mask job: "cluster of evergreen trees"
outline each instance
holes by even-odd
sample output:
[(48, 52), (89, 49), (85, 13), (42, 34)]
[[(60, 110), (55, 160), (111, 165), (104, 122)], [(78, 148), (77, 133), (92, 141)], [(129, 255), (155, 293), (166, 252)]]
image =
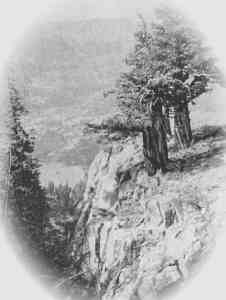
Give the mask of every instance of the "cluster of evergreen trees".
[(10, 222), (12, 222), (14, 230), (29, 244), (34, 251), (42, 250), (42, 242), (44, 218), (46, 205), (45, 200), (45, 193), (40, 184), (39, 177), (39, 162), (33, 157), (34, 145), (34, 138), (27, 133), (24, 128), (22, 122), (22, 118), (27, 112), (23, 104), (19, 93), (14, 84), (10, 83), (9, 88), (10, 112), (9, 110), (10, 120), (10, 140), (9, 157), (8, 200), (8, 209), (7, 218), (10, 218)]
[(121, 114), (98, 124), (88, 123), (88, 130), (92, 131), (123, 132), (129, 135), (135, 132), (142, 132), (145, 163), (148, 172), (151, 176), (159, 169), (167, 172), (168, 158), (167, 138), (173, 135), (178, 148), (185, 148), (191, 145), (192, 139), (192, 133), (189, 112), (189, 104), (194, 102), (194, 99), (207, 91), (208, 83), (212, 81), (218, 82), (222, 81), (222, 75), (217, 66), (217, 61), (210, 48), (206, 45), (204, 37), (177, 11), (168, 7), (163, 6), (156, 9), (154, 20), (149, 24), (140, 16), (141, 25), (135, 34), (135, 47), (125, 60), (129, 70), (121, 75), (114, 91)]
[(23, 119), (27, 112), (23, 103), (23, 99), (20, 94), (14, 83), (9, 83), (9, 114), (10, 120), (9, 137), (10, 139), (8, 173), (8, 184), (7, 189), (8, 193), (6, 209), (5, 215), (7, 224), (10, 228), (10, 234), (13, 234), (12, 241), (20, 244), (19, 249), (29, 260), (38, 259), (46, 263), (52, 271), (56, 271), (62, 273), (69, 271), (73, 266), (73, 260), (71, 254), (76, 223), (80, 215), (83, 205), (83, 197), (85, 186), (85, 180), (77, 184), (73, 188), (67, 185), (61, 185), (57, 186), (51, 183), (45, 188), (40, 184), (39, 162), (34, 156), (35, 139), (25, 129), (23, 125)]

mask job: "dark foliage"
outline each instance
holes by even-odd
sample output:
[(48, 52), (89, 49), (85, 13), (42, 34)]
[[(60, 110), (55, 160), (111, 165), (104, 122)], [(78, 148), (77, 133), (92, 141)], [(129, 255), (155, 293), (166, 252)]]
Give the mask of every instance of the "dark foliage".
[(71, 246), (74, 241), (74, 233), (76, 229), (76, 224), (80, 216), (83, 205), (83, 196), (85, 188), (85, 182), (81, 182), (72, 188), (67, 185), (63, 185), (55, 186), (54, 183), (50, 183), (46, 189), (47, 201), (48, 205), (48, 209), (45, 220), (44, 242), (46, 257), (47, 255), (48, 259), (57, 270), (63, 271), (69, 268), (73, 265), (73, 258), (71, 254)]
[(17, 90), (11, 83), (9, 86), (10, 112), (10, 138), (9, 161), (9, 175), (8, 198), (9, 216), (14, 228), (18, 234), (22, 236), (29, 245), (31, 244), (33, 252), (39, 252), (42, 248), (43, 223), (45, 211), (45, 194), (40, 184), (39, 177), (39, 165), (37, 160), (33, 157), (34, 145), (34, 138), (27, 133), (23, 127), (22, 122), (22, 118), (26, 111), (22, 103), (22, 100)]

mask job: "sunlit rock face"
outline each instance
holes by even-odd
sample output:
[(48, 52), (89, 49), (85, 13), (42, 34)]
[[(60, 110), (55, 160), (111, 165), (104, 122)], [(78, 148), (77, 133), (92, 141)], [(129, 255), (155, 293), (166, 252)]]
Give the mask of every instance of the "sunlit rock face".
[(85, 196), (85, 206), (89, 211), (87, 221), (87, 246), (90, 254), (86, 265), (91, 273), (95, 276), (97, 290), (103, 300), (114, 300), (150, 299), (168, 286), (187, 277), (193, 261), (200, 257), (208, 245), (210, 238), (210, 217), (209, 208), (200, 195), (192, 198), (188, 194), (184, 195), (188, 183), (180, 179), (180, 174), (170, 173), (166, 175), (157, 174), (153, 177), (149, 177), (144, 168), (143, 164), (142, 143), (138, 140), (130, 140), (123, 145), (115, 145), (99, 153), (90, 168)]

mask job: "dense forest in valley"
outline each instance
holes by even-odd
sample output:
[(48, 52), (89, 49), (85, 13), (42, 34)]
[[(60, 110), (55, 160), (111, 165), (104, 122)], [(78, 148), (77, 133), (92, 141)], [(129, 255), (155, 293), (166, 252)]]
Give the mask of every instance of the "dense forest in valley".
[[(106, 106), (102, 115), (92, 113), (90, 117), (85, 116), (84, 128), (80, 133), (88, 144), (87, 159), (82, 158), (81, 165), (85, 165), (85, 173), (74, 183), (57, 183), (50, 179), (47, 185), (42, 183), (40, 172), (41, 164), (37, 157), (36, 141), (37, 135), (26, 125), (32, 106), (27, 105), (30, 94), (23, 95), (20, 82), (10, 79), (8, 84), (10, 125), (9, 132), (10, 139), (7, 189), (8, 195), (5, 207), (5, 217), (13, 234), (12, 241), (18, 244), (18, 255), (26, 255), (28, 260), (42, 261), (39, 277), (46, 276), (52, 289), (73, 300), (78, 295), (84, 299), (95, 298), (105, 300), (127, 299), (145, 299), (150, 294), (153, 299), (169, 285), (187, 277), (189, 267), (206, 249), (211, 238), (209, 227), (212, 221), (210, 204), (217, 185), (221, 185), (226, 172), (225, 163), (221, 160), (225, 144), (225, 128), (220, 114), (223, 96), (213, 98), (216, 91), (223, 91), (224, 79), (217, 60), (202, 34), (178, 11), (165, 7), (159, 7), (151, 20), (138, 16), (138, 27), (135, 31), (132, 50), (117, 43), (117, 37), (113, 36), (115, 48), (119, 51), (128, 52), (123, 65), (117, 59), (114, 48), (109, 54), (113, 69), (111, 75), (106, 67), (110, 81), (100, 81), (89, 87), (94, 96), (94, 100)], [(79, 77), (81, 70), (77, 70), (82, 92), (86, 97), (86, 82)], [(96, 84), (102, 92), (100, 101), (96, 99)], [(69, 159), (78, 152), (73, 150), (67, 158), (67, 165), (74, 164)], [(57, 101), (61, 104), (65, 92), (63, 88)], [(119, 64), (122, 69), (116, 81), (114, 80)], [(97, 154), (91, 163), (89, 153)], [(100, 57), (103, 50), (100, 46), (96, 54)], [(176, 253), (171, 245), (178, 245)], [(39, 97), (45, 97), (43, 88)], [(120, 43), (125, 38), (121, 32)], [(107, 107), (111, 108), (106, 118)], [(79, 52), (89, 51), (88, 47)], [(104, 58), (108, 61), (105, 49)], [(89, 139), (97, 141), (88, 143)], [(80, 150), (84, 152), (84, 144)], [(104, 49), (109, 47), (106, 42)], [(51, 92), (51, 102), (54, 96)]]

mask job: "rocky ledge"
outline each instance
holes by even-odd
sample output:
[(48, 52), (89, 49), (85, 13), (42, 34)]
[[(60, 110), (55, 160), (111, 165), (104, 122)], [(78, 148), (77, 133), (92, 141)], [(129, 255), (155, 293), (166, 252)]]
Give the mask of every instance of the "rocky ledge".
[(139, 138), (130, 140), (123, 145), (117, 145), (109, 147), (99, 153), (90, 167), (85, 195), (85, 202), (83, 214), (78, 225), (86, 229), (86, 250), (89, 255), (83, 270), (92, 275), (96, 280), (96, 287), (101, 300), (119, 300), (152, 299), (165, 288), (176, 282), (179, 282), (188, 276), (191, 266), (207, 248), (210, 238), (210, 231), (209, 227), (211, 215), (209, 208), (199, 193), (191, 194), (186, 186), (190, 183), (181, 180), (182, 175), (178, 172), (172, 172), (165, 175), (157, 174), (150, 178), (144, 169), (141, 144)]

